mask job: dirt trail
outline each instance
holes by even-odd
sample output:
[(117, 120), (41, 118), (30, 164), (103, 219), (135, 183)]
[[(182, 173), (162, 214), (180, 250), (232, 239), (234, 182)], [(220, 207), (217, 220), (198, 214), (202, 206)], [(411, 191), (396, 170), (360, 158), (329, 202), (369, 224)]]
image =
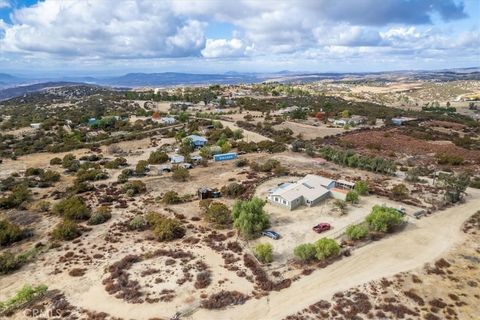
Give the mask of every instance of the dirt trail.
[(454, 245), (466, 237), (459, 229), (465, 220), (480, 208), (480, 191), (469, 189), (469, 195), (466, 203), (437, 213), (430, 217), (412, 221), (406, 229), (398, 234), (366, 246), (354, 252), (352, 256), (335, 263), (324, 269), (318, 271), (293, 283), (291, 287), (279, 292), (273, 292), (267, 297), (257, 300), (250, 300), (243, 305), (219, 311), (211, 311), (200, 309), (187, 319), (281, 319), (304, 308), (321, 299), (329, 299), (335, 292), (344, 290), (383, 277), (388, 277), (397, 273), (421, 267), (426, 263), (434, 260), (443, 254)]

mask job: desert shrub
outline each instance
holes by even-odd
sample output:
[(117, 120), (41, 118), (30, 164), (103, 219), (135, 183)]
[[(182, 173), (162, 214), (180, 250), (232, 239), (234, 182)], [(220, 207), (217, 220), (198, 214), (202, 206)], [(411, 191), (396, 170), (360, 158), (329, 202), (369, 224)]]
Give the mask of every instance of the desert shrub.
[(12, 271), (16, 270), (21, 267), (23, 263), (22, 259), (18, 259), (20, 258), (12, 253), (7, 251), (1, 254), (0, 255), (0, 274), (6, 274)]
[(209, 286), (211, 282), (211, 276), (210, 271), (206, 270), (208, 271), (203, 271), (197, 274), (196, 279), (196, 281), (194, 285), (196, 289), (201, 289), (205, 288)]
[(21, 240), (25, 237), (25, 234), (23, 230), (17, 225), (8, 221), (8, 220), (4, 219), (0, 220), (0, 246), (3, 246), (8, 245)]
[(470, 187), (473, 188), (480, 189), (480, 177), (477, 177), (473, 178), (470, 182)]
[(355, 191), (349, 191), (346, 196), (346, 201), (352, 203), (358, 203), (359, 201), (359, 196), (357, 192)]
[(352, 240), (357, 240), (365, 238), (368, 234), (369, 230), (368, 231), (368, 226), (364, 224), (360, 224), (354, 225), (352, 224), (347, 227), (346, 232), (347, 237)]
[(408, 197), (409, 193), (409, 191), (407, 187), (403, 184), (396, 184), (392, 189), (392, 195), (394, 199), (398, 200), (402, 200)]
[(39, 176), (43, 174), (44, 173), (44, 169), (38, 168), (30, 167), (28, 168), (27, 168), (25, 172), (25, 176)]
[(139, 180), (131, 180), (133, 181), (129, 181), (123, 185), (122, 190), (129, 196), (133, 196), (142, 193), (146, 191), (146, 184)]
[(182, 200), (178, 193), (174, 191), (167, 191), (164, 195), (162, 201), (166, 204), (177, 204), (182, 202)]
[(135, 174), (139, 176), (145, 175), (147, 170), (148, 162), (144, 160), (140, 160), (136, 165), (135, 170)]
[(376, 230), (374, 231), (386, 232), (390, 231), (393, 227), (402, 223), (403, 221), (403, 217), (400, 212), (393, 208), (385, 207), (376, 205), (372, 208), (372, 212), (366, 217), (366, 221), (372, 229)]
[(341, 214), (345, 214), (347, 211), (347, 204), (346, 202), (342, 200), (336, 199), (334, 202), (334, 206)]
[(163, 151), (155, 151), (151, 153), (150, 154), (148, 161), (149, 164), (161, 164), (166, 162), (169, 160), (169, 156)]
[(70, 220), (64, 220), (56, 225), (56, 226), (52, 232), (52, 238), (56, 240), (72, 240), (80, 236), (81, 235), (81, 231), (76, 223)]
[(443, 165), (451, 165), (453, 166), (460, 165), (464, 162), (464, 158), (460, 155), (444, 153), (440, 154), (437, 154), (436, 157), (438, 164)]
[(234, 227), (238, 229), (241, 235), (246, 238), (251, 238), (259, 234), (263, 230), (270, 226), (270, 220), (269, 215), (265, 212), (263, 208), (266, 202), (256, 197), (252, 199), (247, 201), (238, 201), (234, 204), (232, 212), (233, 222)]
[(165, 217), (165, 216), (152, 212), (147, 215), (147, 220), (151, 228), (153, 233), (158, 241), (170, 241), (184, 237), (186, 231), (179, 220)]
[(59, 157), (55, 157), (50, 160), (50, 165), (61, 165), (62, 163), (62, 159), (59, 158)]
[(50, 210), (51, 204), (49, 201), (43, 200), (41, 200), (34, 204), (34, 209), (41, 212), (48, 212)]
[(231, 198), (236, 198), (240, 196), (245, 192), (245, 188), (240, 184), (234, 182), (232, 183), (231, 183), (221, 189), (222, 194), (223, 194)]
[(340, 246), (335, 240), (327, 238), (321, 238), (321, 239), (317, 241), (314, 243), (316, 251), (315, 257), (319, 260), (323, 260), (329, 257), (333, 256), (337, 256), (340, 252)]
[(235, 163), (236, 167), (243, 167), (247, 165), (248, 165), (249, 162), (248, 159), (242, 158), (243, 159), (238, 159)]
[(128, 164), (126, 159), (122, 157), (118, 157), (114, 159), (114, 160), (106, 162), (104, 165), (105, 168), (110, 169), (117, 169), (124, 166), (127, 166)]
[(204, 212), (204, 216), (205, 220), (213, 224), (218, 228), (223, 228), (231, 224), (232, 218), (231, 212), (228, 207), (224, 204), (220, 202), (209, 202)]
[(182, 167), (178, 167), (174, 169), (172, 175), (173, 180), (177, 181), (184, 182), (188, 180), (190, 176), (188, 169)]
[(80, 168), (80, 164), (79, 162), (73, 154), (66, 154), (62, 160), (62, 167), (66, 169), (71, 172), (76, 172)]
[(77, 172), (76, 177), (76, 182), (94, 181), (103, 180), (108, 178), (108, 174), (105, 172), (99, 169), (81, 169)]
[(20, 206), (25, 202), (29, 200), (31, 196), (31, 192), (26, 184), (18, 184), (20, 185), (15, 185), (12, 189), (10, 194), (1, 198), (0, 199), (0, 208), (10, 209), (11, 208), (15, 208)]
[(137, 216), (130, 220), (130, 221), (128, 225), (131, 230), (144, 230), (148, 227), (148, 223), (144, 216)]
[(76, 220), (85, 220), (90, 218), (91, 211), (88, 207), (83, 199), (79, 196), (72, 196), (63, 200), (62, 200), (53, 207), (53, 213), (61, 216), (67, 219)]
[(33, 287), (30, 285), (24, 285), (14, 296), (5, 301), (0, 302), (0, 312), (4, 312), (4, 311), (13, 309), (29, 302), (38, 297), (43, 296), (47, 292), (48, 288), (46, 285), (40, 285)]
[(367, 181), (361, 180), (360, 180), (356, 182), (354, 186), (354, 190), (360, 195), (364, 195), (368, 194), (369, 190), (369, 186)]
[(104, 223), (109, 220), (112, 216), (110, 208), (106, 207), (107, 206), (102, 206), (97, 209), (95, 213), (93, 213), (88, 221), (89, 226), (90, 225), (96, 225)]
[(206, 299), (201, 301), (201, 307), (207, 309), (220, 309), (230, 305), (238, 305), (243, 304), (247, 299), (248, 301), (248, 296), (245, 295), (237, 291), (221, 291), (211, 295)]
[(273, 248), (271, 244), (269, 243), (260, 243), (255, 246), (255, 250), (254, 251), (256, 256), (261, 262), (265, 263), (269, 263), (273, 261)]
[(314, 244), (308, 243), (304, 243), (306, 244), (301, 244), (294, 248), (294, 255), (300, 260), (305, 262), (314, 259), (316, 254), (316, 249)]

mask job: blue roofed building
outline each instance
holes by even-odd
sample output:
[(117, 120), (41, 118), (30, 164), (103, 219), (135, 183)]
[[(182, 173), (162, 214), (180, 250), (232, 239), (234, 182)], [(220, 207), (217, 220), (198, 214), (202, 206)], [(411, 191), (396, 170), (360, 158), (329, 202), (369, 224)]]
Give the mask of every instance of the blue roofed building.
[(196, 135), (190, 135), (185, 138), (186, 139), (190, 139), (194, 147), (198, 148), (203, 146), (209, 141), (204, 137)]

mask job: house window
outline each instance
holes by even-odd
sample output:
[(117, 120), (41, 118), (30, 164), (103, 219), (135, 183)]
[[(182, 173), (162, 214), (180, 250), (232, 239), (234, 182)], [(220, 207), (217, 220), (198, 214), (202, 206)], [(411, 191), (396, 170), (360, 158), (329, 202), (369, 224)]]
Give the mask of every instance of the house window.
[(287, 201), (285, 200), (281, 201), (284, 203), (282, 204), (287, 204)]

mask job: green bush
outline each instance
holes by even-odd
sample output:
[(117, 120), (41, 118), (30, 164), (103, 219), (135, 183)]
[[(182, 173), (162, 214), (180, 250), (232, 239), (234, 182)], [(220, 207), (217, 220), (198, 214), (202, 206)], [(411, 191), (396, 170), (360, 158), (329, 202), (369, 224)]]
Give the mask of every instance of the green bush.
[(24, 202), (29, 200), (31, 196), (31, 192), (26, 184), (22, 184), (18, 185), (15, 185), (12, 189), (11, 193), (7, 196), (0, 198), (0, 208), (10, 209), (11, 208), (15, 208), (21, 206)]
[(357, 181), (354, 186), (354, 190), (360, 195), (364, 195), (368, 194), (369, 190), (369, 186), (367, 181), (361, 180), (359, 181)]
[(409, 191), (407, 187), (403, 184), (396, 184), (392, 189), (392, 195), (394, 199), (398, 200), (402, 200), (408, 197), (409, 193)]
[(226, 186), (222, 187), (221, 192), (228, 197), (233, 198), (237, 198), (242, 195), (245, 191), (245, 189), (241, 184), (233, 182), (234, 183), (231, 183)]
[(255, 254), (258, 259), (262, 262), (265, 263), (269, 263), (273, 261), (273, 248), (271, 244), (269, 243), (260, 243), (255, 246)]
[(52, 232), (52, 238), (56, 240), (68, 240), (66, 241), (72, 240), (80, 236), (81, 232), (76, 223), (70, 220), (64, 220), (56, 225), (56, 226)]
[(349, 191), (346, 196), (346, 202), (349, 202), (353, 204), (359, 202), (359, 196), (357, 192), (355, 191)]
[(139, 180), (131, 180), (133, 181), (129, 181), (123, 185), (123, 191), (128, 194), (127, 195), (131, 196), (146, 192), (146, 184)]
[(26, 303), (30, 302), (34, 299), (38, 297), (42, 296), (47, 292), (48, 288), (46, 285), (39, 285), (35, 287), (28, 285), (24, 285), (14, 296), (5, 301), (0, 302), (0, 312), (3, 312), (10, 309), (10, 310)]
[(182, 202), (182, 200), (178, 193), (174, 191), (167, 191), (164, 195), (162, 201), (166, 204), (177, 204)]
[(182, 167), (178, 167), (174, 169), (173, 172), (172, 176), (173, 180), (178, 181), (184, 182), (188, 180), (190, 176), (188, 169)]
[(152, 212), (147, 215), (147, 220), (150, 226), (153, 233), (158, 241), (170, 241), (184, 237), (186, 231), (179, 220), (165, 217), (165, 216)]
[(218, 228), (223, 228), (230, 225), (232, 221), (232, 217), (231, 212), (228, 207), (224, 204), (220, 202), (210, 202), (204, 214), (205, 220), (213, 224)]
[(148, 161), (149, 164), (161, 164), (166, 162), (169, 160), (169, 156), (165, 152), (161, 151), (155, 151), (151, 153), (150, 154)]
[(144, 160), (140, 160), (136, 165), (135, 170), (136, 175), (137, 175), (141, 176), (146, 174), (148, 163), (148, 162)]
[(10, 252), (5, 252), (2, 254), (0, 254), (0, 274), (6, 274), (13, 271), (18, 269), (22, 266), (24, 262), (12, 253)]
[(357, 240), (365, 238), (368, 234), (369, 230), (368, 231), (368, 226), (364, 224), (358, 224), (356, 225), (349, 225), (346, 230), (346, 234), (349, 239), (353, 240)]
[(129, 228), (132, 230), (144, 230), (148, 227), (148, 223), (144, 216), (135, 216), (129, 223)]
[(87, 206), (82, 198), (78, 196), (72, 196), (63, 200), (62, 200), (53, 207), (53, 213), (54, 213), (63, 217), (66, 219), (77, 220), (84, 220), (89, 219), (91, 214), (91, 210)]
[(238, 201), (234, 204), (232, 212), (233, 222), (234, 227), (238, 229), (241, 235), (246, 238), (252, 238), (256, 236), (263, 230), (270, 226), (270, 220), (269, 215), (265, 212), (263, 208), (266, 202), (256, 197), (252, 199), (247, 201)]
[(238, 159), (235, 163), (236, 167), (243, 167), (247, 165), (248, 165), (249, 162), (248, 159), (242, 158), (243, 159)]
[(322, 238), (314, 243), (316, 251), (315, 257), (319, 260), (323, 260), (332, 256), (337, 256), (340, 252), (340, 246), (335, 240), (327, 238)]
[(104, 223), (110, 219), (112, 217), (110, 208), (109, 208), (105, 206), (101, 206), (101, 207), (97, 209), (95, 213), (92, 214), (88, 222), (89, 225), (96, 225)]
[(383, 232), (389, 232), (393, 227), (402, 223), (403, 222), (403, 218), (402, 214), (393, 208), (385, 207), (376, 205), (372, 208), (372, 212), (366, 217), (366, 221), (373, 230)]
[(305, 262), (314, 259), (316, 254), (316, 248), (314, 244), (308, 243), (304, 243), (306, 244), (301, 244), (294, 248), (294, 255), (301, 261)]
[(25, 237), (25, 233), (24, 232), (19, 226), (8, 221), (4, 219), (0, 221), (0, 246), (8, 245), (21, 240)]
[(127, 166), (128, 164), (126, 159), (122, 157), (118, 157), (114, 159), (114, 160), (106, 162), (104, 165), (105, 168), (110, 169), (117, 169), (124, 166)]
[(61, 165), (62, 163), (62, 159), (58, 158), (59, 157), (55, 157), (50, 160), (50, 165)]

